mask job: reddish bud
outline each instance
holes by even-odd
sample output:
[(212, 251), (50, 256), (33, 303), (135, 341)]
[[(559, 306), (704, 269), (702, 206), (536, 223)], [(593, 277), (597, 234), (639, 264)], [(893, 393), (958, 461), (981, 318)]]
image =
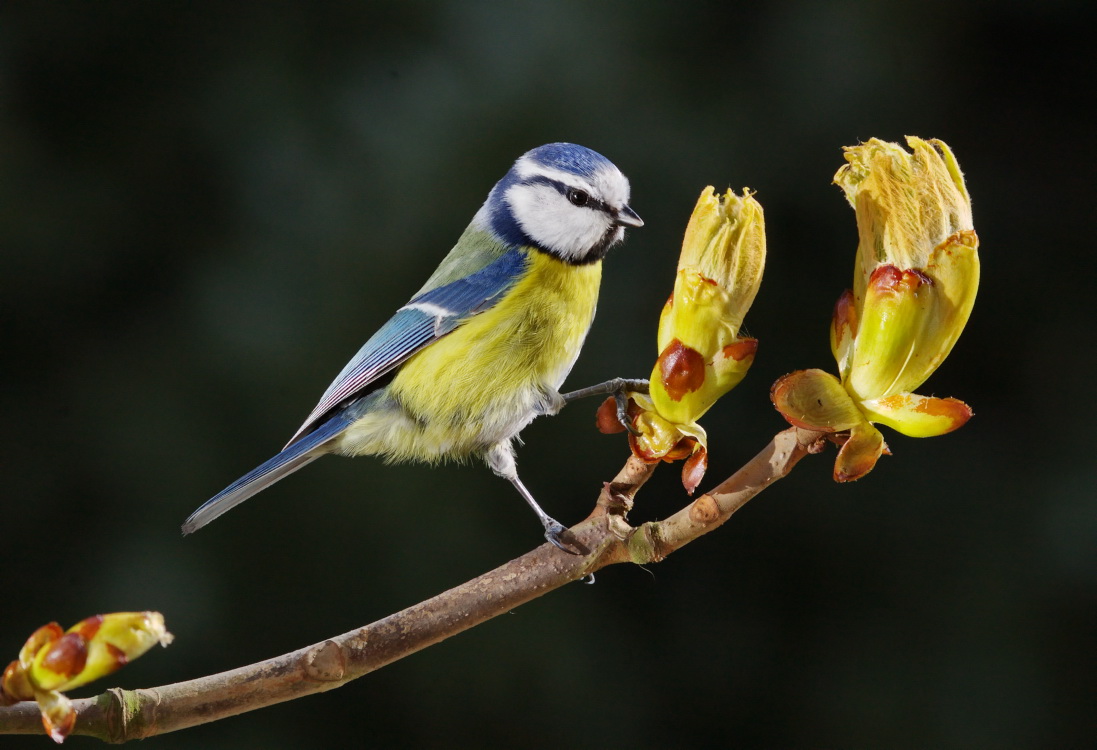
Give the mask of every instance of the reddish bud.
[(26, 678), (25, 672), (17, 660), (9, 663), (0, 678), (0, 706), (10, 705), (20, 701), (33, 699), (33, 689)]
[(699, 447), (683, 464), (682, 473), (682, 482), (687, 494), (692, 495), (700, 483), (707, 470), (707, 452), (703, 447)]
[(40, 704), (41, 715), (43, 726), (47, 734), (55, 743), (60, 744), (69, 736), (74, 728), (77, 714), (68, 698), (61, 693), (50, 693), (44, 700), (44, 705)]
[(600, 405), (596, 413), (596, 425), (598, 430), (605, 434), (613, 434), (623, 432), (625, 428), (618, 419), (616, 401), (614, 397), (609, 397)]
[(27, 663), (34, 659), (35, 654), (44, 647), (60, 638), (65, 632), (57, 622), (52, 622), (36, 629), (26, 641), (20, 652), (20, 660)]

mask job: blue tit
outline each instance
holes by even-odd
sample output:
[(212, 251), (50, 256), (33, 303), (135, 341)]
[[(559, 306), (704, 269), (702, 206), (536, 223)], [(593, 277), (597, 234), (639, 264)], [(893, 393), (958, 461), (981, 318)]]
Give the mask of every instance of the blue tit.
[(306, 420), (282, 451), (211, 498), (183, 523), (183, 533), (192, 533), (258, 492), (323, 455), (378, 455), (389, 461), (435, 461), (481, 457), (495, 474), (509, 480), (538, 516), (548, 540), (567, 551), (560, 538), (566, 529), (544, 512), (518, 477), (513, 445), (520, 431), (538, 415), (554, 414), (565, 404), (559, 389), (576, 360), (595, 314), (603, 258), (624, 236), (625, 228), (644, 225), (629, 205), (630, 182), (612, 162), (588, 148), (568, 143), (551, 143), (522, 154), (493, 189), (460, 238), (422, 288), (371, 337), (336, 377)]

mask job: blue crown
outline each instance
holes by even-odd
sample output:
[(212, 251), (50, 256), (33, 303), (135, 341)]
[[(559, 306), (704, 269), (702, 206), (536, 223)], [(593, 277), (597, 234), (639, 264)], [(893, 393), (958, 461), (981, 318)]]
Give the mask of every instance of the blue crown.
[(527, 152), (526, 156), (540, 164), (581, 176), (590, 177), (598, 171), (612, 164), (607, 158), (596, 152), (580, 145), (562, 142), (546, 144)]

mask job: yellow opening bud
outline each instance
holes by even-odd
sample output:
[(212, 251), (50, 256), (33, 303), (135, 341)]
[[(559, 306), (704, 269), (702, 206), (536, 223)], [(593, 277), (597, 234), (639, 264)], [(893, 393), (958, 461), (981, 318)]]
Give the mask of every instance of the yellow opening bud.
[(637, 434), (629, 435), (633, 453), (647, 461), (687, 459), (683, 471), (683, 484), (690, 493), (698, 486), (707, 465), (707, 442), (704, 430), (696, 422), (717, 399), (740, 382), (753, 362), (758, 341), (738, 335), (742, 322), (757, 293), (764, 268), (766, 243), (762, 208), (745, 187), (741, 196), (730, 190), (718, 197), (710, 185), (700, 195), (685, 233), (673, 291), (661, 314), (657, 338), (659, 355), (652, 371), (649, 396), (633, 395), (633, 402), (641, 412), (632, 419)]
[(663, 309), (658, 330), (659, 358), (651, 375), (651, 399), (660, 415), (673, 422), (690, 423), (701, 417), (719, 397), (739, 383), (752, 363), (757, 344), (755, 339), (738, 337), (742, 322), (758, 291), (764, 267), (766, 246), (763, 209), (746, 188), (740, 197), (730, 190), (718, 197), (711, 186), (702, 191), (686, 230), (674, 290)]
[(11, 663), (0, 678), (0, 703), (27, 700), (37, 700), (46, 731), (55, 741), (60, 742), (71, 732), (75, 721), (75, 714), (68, 699), (60, 691), (76, 688), (115, 671), (145, 653), (158, 643), (166, 647), (174, 638), (166, 629), (163, 616), (157, 612), (128, 612), (93, 616), (64, 631), (55, 623), (41, 627), (32, 634), (21, 649), (18, 660)]

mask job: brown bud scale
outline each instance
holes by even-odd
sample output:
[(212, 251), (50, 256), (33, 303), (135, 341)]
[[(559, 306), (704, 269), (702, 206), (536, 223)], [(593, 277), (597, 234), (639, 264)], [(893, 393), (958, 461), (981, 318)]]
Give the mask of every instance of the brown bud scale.
[(675, 338), (667, 346), (660, 355), (658, 361), (663, 385), (669, 397), (675, 401), (679, 401), (687, 394), (697, 390), (703, 385), (705, 378), (705, 359), (698, 351), (683, 344), (679, 339)]
[(50, 645), (41, 662), (41, 666), (53, 673), (70, 679), (83, 671), (87, 658), (87, 641), (78, 633), (72, 632), (66, 634)]

